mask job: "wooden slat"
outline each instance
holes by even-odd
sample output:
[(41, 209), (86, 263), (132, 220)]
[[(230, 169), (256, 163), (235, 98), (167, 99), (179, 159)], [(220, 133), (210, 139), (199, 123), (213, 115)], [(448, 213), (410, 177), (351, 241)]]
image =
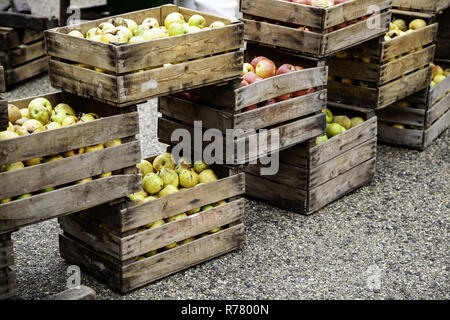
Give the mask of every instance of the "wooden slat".
[(369, 160), (324, 184), (312, 190), (309, 196), (309, 202), (308, 213), (312, 213), (357, 188), (368, 183), (372, 180), (375, 173), (376, 165), (376, 157)]
[[(280, 162), (285, 158), (281, 159), (280, 157), (279, 171), (274, 175), (270, 175), (262, 176), (264, 179), (288, 186), (295, 186), (303, 190), (307, 190), (308, 174), (309, 176), (306, 166), (299, 166)], [(246, 166), (244, 170), (246, 174), (261, 177), (261, 170), (262, 166), (259, 164), (254, 165), (250, 165)], [(292, 148), (285, 150), (292, 153)]]
[(80, 123), (72, 126), (46, 131), (2, 141), (0, 143), (2, 151), (0, 154), (0, 164), (8, 164), (21, 161), (77, 149), (83, 147), (99, 144), (115, 139), (129, 137), (137, 134), (139, 131), (138, 121), (139, 121), (137, 112), (119, 115), (103, 118), (97, 120), (84, 123)]
[(1, 63), (8, 68), (11, 68), (33, 60), (37, 58), (41, 57), (45, 55), (45, 42), (46, 41), (42, 40), (28, 45), (23, 45), (16, 49), (7, 52), (5, 56), (2, 56), (2, 53), (0, 51), (0, 63)]
[[(209, 204), (236, 196), (241, 195), (245, 192), (245, 177), (243, 173), (236, 175), (190, 189), (184, 190), (167, 196), (154, 201), (125, 209), (122, 210), (120, 216), (120, 226), (112, 226), (119, 227), (121, 232), (125, 232), (153, 222), (158, 220), (163, 219)], [(192, 199), (187, 203), (186, 199)]]
[[(24, 194), (42, 190), (46, 188), (58, 186), (86, 178), (96, 176), (108, 172), (133, 166), (140, 162), (141, 155), (140, 142), (135, 140), (134, 142), (126, 143), (119, 146), (107, 148), (99, 151), (86, 153), (81, 155), (70, 157), (53, 162), (46, 163), (17, 170), (0, 173), (0, 199), (4, 199)], [(68, 168), (76, 168), (76, 170), (68, 170)]]
[(13, 243), (12, 240), (6, 240), (8, 241), (4, 241), (0, 242), (0, 269), (3, 269), (13, 265), (14, 263)]
[(11, 268), (7, 268), (3, 269), (0, 269), (0, 301), (3, 300), (13, 298), (17, 295), (16, 275), (15, 271), (10, 269)]
[(428, 147), (434, 140), (450, 126), (450, 112), (448, 111), (439, 119), (428, 129), (424, 132), (424, 148)]
[(446, 94), (448, 95), (440, 101), (435, 104), (432, 108), (427, 111), (426, 118), (426, 126), (430, 125), (435, 122), (438, 118), (450, 109), (450, 94)]
[(328, 82), (327, 90), (328, 88), (328, 99), (332, 101), (337, 101), (354, 104), (366, 108), (371, 109), (375, 109), (379, 107), (378, 102), (378, 90), (375, 88), (364, 88), (359, 86), (343, 84), (343, 83), (332, 80)]
[(434, 23), (414, 32), (397, 37), (391, 40), (385, 41), (382, 42), (382, 46), (381, 61), (386, 61), (392, 58), (400, 55), (410, 51), (434, 42), (436, 38), (438, 28), (438, 24)]
[(83, 184), (75, 185), (36, 195), (25, 199), (17, 200), (0, 205), (0, 231), (6, 231), (46, 220), (52, 218), (78, 211), (123, 197), (131, 193), (137, 192), (142, 189), (141, 182), (141, 177), (138, 175), (115, 175), (108, 177), (94, 180)]
[(373, 117), (357, 126), (348, 130), (342, 134), (334, 137), (310, 149), (310, 167), (314, 168), (351, 149), (360, 144), (370, 140), (377, 135), (377, 117)]
[(400, 129), (389, 126), (383, 125), (378, 125), (378, 137), (379, 141), (390, 144), (412, 148), (417, 149), (422, 149), (423, 143), (424, 131), (415, 129)]
[(377, 116), (380, 121), (388, 122), (392, 124), (396, 123), (415, 126), (424, 127), (425, 125), (425, 110), (421, 109), (411, 108), (405, 108), (393, 106), (388, 107), (384, 108), (377, 111)]
[[(9, 120), (8, 115), (8, 102), (0, 97), (0, 131), (6, 130), (7, 129)], [(0, 73), (0, 80), (1, 78), (1, 71)], [(0, 90), (1, 92), (1, 87)]]
[(5, 78), (7, 86), (21, 82), (28, 79), (45, 72), (48, 70), (48, 58), (49, 57), (45, 56), (37, 59), (13, 69), (7, 70), (5, 72)]
[(380, 65), (376, 63), (372, 63), (368, 64), (356, 60), (336, 59), (331, 59), (329, 62), (329, 75), (337, 77), (343, 77), (353, 79), (378, 83), (379, 79)]
[(25, 28), (40, 31), (53, 28), (58, 25), (58, 20), (55, 18), (50, 18), (33, 15), (11, 12), (0, 12), (0, 19), (2, 26), (18, 28)]
[(187, 239), (204, 233), (219, 227), (222, 227), (236, 221), (241, 220), (244, 216), (244, 204), (245, 200), (242, 198), (228, 203), (212, 209), (204, 211), (181, 220), (165, 224), (158, 228), (147, 230), (121, 239), (121, 246), (120, 251), (122, 260), (130, 259), (154, 250), (160, 249), (167, 245)]
[(437, 13), (442, 10), (450, 6), (450, 2), (447, 0), (393, 0), (393, 7), (405, 10), (418, 10), (426, 12), (430, 12)]
[(450, 78), (448, 75), (446, 78), (434, 87), (432, 87), (429, 93), (428, 102), (427, 106), (431, 107), (432, 106), (441, 98), (450, 91)]

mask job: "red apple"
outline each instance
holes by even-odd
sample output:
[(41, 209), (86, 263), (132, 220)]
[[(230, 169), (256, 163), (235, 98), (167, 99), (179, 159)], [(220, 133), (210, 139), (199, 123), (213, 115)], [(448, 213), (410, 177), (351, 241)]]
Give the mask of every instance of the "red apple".
[(302, 91), (298, 91), (293, 93), (293, 97), (299, 97), (307, 94), (307, 90), (300, 90)]
[(337, 5), (348, 1), (350, 0), (334, 0), (334, 4)]
[(256, 69), (257, 64), (262, 60), (266, 60), (269, 59), (263, 56), (259, 56), (255, 58), (251, 61), (250, 65), (251, 64), (254, 69)]
[(328, 30), (329, 33), (333, 32), (334, 30), (333, 26), (332, 28), (331, 26)]
[(345, 28), (347, 25), (347, 23), (345, 22), (342, 23), (335, 26), (337, 30), (338, 29)]
[(258, 108), (258, 107), (256, 104), (248, 107), (243, 108), (242, 111), (243, 112), (245, 112), (253, 110)]
[(264, 105), (265, 106), (271, 105), (277, 103), (277, 100), (274, 98), (272, 98), (267, 101), (266, 102)]
[(247, 82), (247, 84), (252, 84), (261, 80), (263, 80), (255, 73), (250, 71), (243, 76), (243, 80)]
[(289, 64), (284, 64), (278, 68), (276, 72), (276, 75), (280, 75), (285, 74), (287, 73), (296, 71), (296, 69), (293, 65)]
[(244, 87), (248, 85), (250, 84), (245, 80), (242, 80), (241, 84), (243, 88)]
[(276, 66), (274, 62), (268, 59), (265, 59), (260, 61), (257, 65), (255, 69), (256, 75), (264, 79), (269, 78), (274, 76), (276, 72)]
[(308, 94), (317, 91), (313, 88), (309, 88), (311, 89), (308, 89), (306, 93)]
[(288, 93), (290, 94), (286, 94), (275, 98), (277, 102), (284, 101), (289, 99), (292, 98), (293, 94), (292, 96), (292, 93)]
[(353, 81), (351, 79), (347, 78), (342, 78), (341, 81), (341, 83), (349, 85), (352, 85), (353, 83)]
[(243, 68), (243, 72), (242, 74), (244, 75), (249, 72), (251, 72), (249, 71), (253, 72), (255, 71), (252, 65), (248, 63), (244, 63)]
[(298, 71), (304, 70), (305, 69), (301, 66), (295, 66), (295, 70)]

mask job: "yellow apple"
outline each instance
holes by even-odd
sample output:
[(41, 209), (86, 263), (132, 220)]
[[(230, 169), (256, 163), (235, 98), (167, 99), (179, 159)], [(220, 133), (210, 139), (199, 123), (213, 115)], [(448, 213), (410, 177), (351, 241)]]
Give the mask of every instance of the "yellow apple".
[(75, 116), (70, 115), (70, 116), (65, 117), (61, 124), (62, 127), (70, 126), (75, 124), (79, 121), (77, 117)]
[(213, 171), (214, 170), (208, 169), (204, 169), (199, 175), (199, 182), (202, 183), (207, 183), (212, 182), (218, 180), (217, 177)]

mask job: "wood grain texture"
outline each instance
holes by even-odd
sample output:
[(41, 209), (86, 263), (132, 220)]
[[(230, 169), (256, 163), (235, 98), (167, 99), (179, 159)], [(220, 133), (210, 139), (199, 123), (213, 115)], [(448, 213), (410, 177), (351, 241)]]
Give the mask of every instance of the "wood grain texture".
[(163, 252), (151, 257), (123, 266), (106, 256), (93, 250), (73, 239), (61, 234), (59, 239), (61, 256), (68, 262), (77, 264), (94, 276), (106, 282), (115, 289), (123, 293), (127, 292), (197, 264), (207, 261), (241, 247), (245, 239), (245, 229), (243, 224), (240, 224), (176, 248)]
[(426, 118), (426, 126), (433, 124), (437, 119), (450, 109), (450, 94), (447, 94), (443, 99), (438, 102), (427, 111)]
[(0, 243), (0, 269), (3, 269), (8, 267), (14, 265), (14, 260), (13, 243), (11, 239), (10, 240), (2, 241)]
[(17, 294), (16, 274), (14, 270), (11, 270), (11, 268), (6, 268), (4, 269), (0, 269), (0, 300), (4, 300), (12, 298), (14, 298)]
[(9, 69), (41, 57), (46, 56), (45, 49), (45, 40), (41, 40), (34, 43), (26, 45), (22, 45), (15, 49), (8, 51), (0, 51), (0, 62), (5, 68)]
[[(9, 120), (8, 115), (8, 102), (0, 97), (0, 131), (3, 131), (7, 129)], [(1, 71), (0, 73), (0, 79), (1, 77)], [(1, 69), (1, 65), (0, 67)]]
[(380, 124), (378, 127), (378, 137), (379, 141), (384, 143), (416, 149), (423, 149), (423, 140), (424, 134), (423, 130), (413, 129), (402, 129), (396, 128), (389, 126)]
[(48, 29), (55, 28), (58, 24), (58, 20), (54, 17), (49, 18), (45, 17), (28, 14), (19, 13), (15, 12), (5, 12), (0, 12), (0, 19), (2, 26), (8, 27), (19, 28), (23, 28), (41, 31)]
[(415, 10), (423, 12), (437, 13), (449, 7), (450, 3), (448, 0), (393, 0), (393, 7), (404, 10), (411, 10), (411, 11)]
[(409, 108), (405, 108), (394, 106), (388, 106), (388, 107), (381, 109), (377, 111), (377, 116), (380, 122), (382, 121), (394, 124), (395, 123), (423, 127), (425, 126), (425, 110), (421, 109)]
[(39, 222), (78, 211), (123, 197), (127, 195), (141, 190), (141, 177), (138, 175), (114, 175), (109, 177), (98, 179), (82, 184), (74, 185), (48, 192), (35, 195), (29, 198), (13, 201), (0, 205), (0, 232), (7, 231)]
[[(0, 199), (4, 199), (38, 191), (43, 190), (47, 188), (59, 186), (86, 178), (96, 176), (106, 172), (110, 172), (132, 166), (140, 162), (141, 156), (140, 141), (135, 141), (117, 146), (62, 159), (56, 161), (28, 167), (22, 169), (0, 173)], [(68, 168), (76, 168), (76, 170), (68, 170)]]
[(443, 133), (450, 125), (450, 112), (448, 111), (443, 115), (429, 128), (424, 132), (424, 148), (428, 147), (433, 141), (439, 137), (439, 135)]
[(18, 83), (31, 78), (40, 74), (47, 72), (48, 68), (48, 56), (44, 56), (22, 65), (9, 70), (5, 70), (5, 78), (6, 86), (10, 86), (14, 84)]

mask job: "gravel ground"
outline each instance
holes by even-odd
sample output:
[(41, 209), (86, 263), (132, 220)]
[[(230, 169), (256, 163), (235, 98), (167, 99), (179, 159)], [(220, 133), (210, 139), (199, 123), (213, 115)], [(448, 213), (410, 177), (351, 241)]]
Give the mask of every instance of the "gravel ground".
[[(449, 183), (450, 163), (449, 144), (450, 139), (448, 130), (423, 153), (382, 145), (378, 146), (378, 165), (376, 177), (372, 183), (336, 201), (309, 218), (247, 199), (245, 223), (247, 230), (247, 241), (242, 249), (173, 275), (125, 295), (119, 295), (88, 275), (83, 275), (83, 283), (96, 290), (98, 299), (332, 299), (450, 299), (449, 270)], [(65, 290), (67, 264), (58, 255), (58, 235), (60, 231), (55, 219), (19, 230), (13, 234), (19, 299), (37, 299)], [(143, 157), (162, 151), (164, 147), (156, 140), (156, 122), (157, 116), (155, 100), (139, 106)], [(40, 76), (14, 88), (5, 96), (12, 99), (52, 92), (47, 76)], [(378, 268), (382, 286), (379, 291), (368, 290), (367, 279)], [(29, 1), (42, 4), (42, 12), (55, 12), (53, 1)]]

